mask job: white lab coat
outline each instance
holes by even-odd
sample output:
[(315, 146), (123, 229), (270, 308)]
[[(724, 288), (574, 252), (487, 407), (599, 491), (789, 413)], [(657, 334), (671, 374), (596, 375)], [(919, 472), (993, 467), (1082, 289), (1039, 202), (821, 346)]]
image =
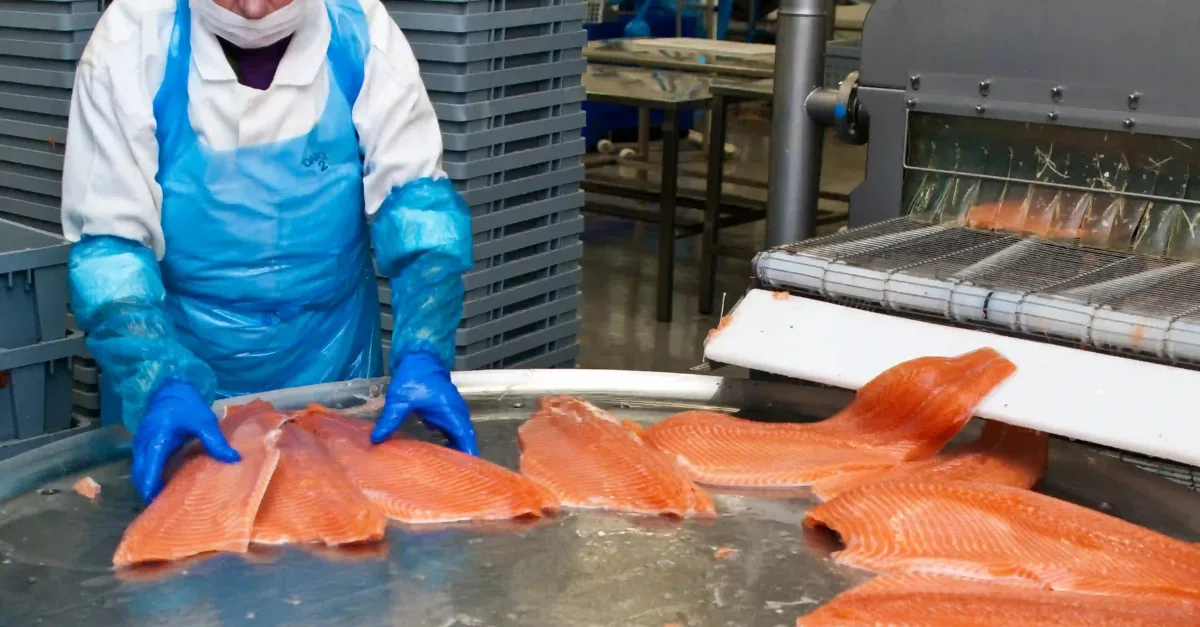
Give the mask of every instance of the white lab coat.
[[(159, 162), (152, 103), (163, 77), (176, 0), (117, 0), (108, 8), (97, 25), (78, 66), (71, 107), (64, 167), (62, 203), (64, 236), (75, 242), (83, 235), (111, 235), (142, 242), (162, 258), (166, 248), (160, 221), (162, 192), (155, 179)], [(190, 120), (200, 140), (218, 151), (294, 138), (309, 131), (323, 112), (331, 84), (325, 61), (331, 28), (323, 2), (314, 2), (312, 15), (296, 30), (269, 89), (262, 91), (240, 85), (215, 36), (205, 30), (192, 13), (192, 61), (188, 87)], [(379, 0), (361, 0), (368, 24), (370, 43), (362, 88), (351, 114), (365, 155), (364, 193), (366, 214), (373, 215), (393, 188), (422, 177), (441, 178), (442, 141), (435, 114), (419, 75), (418, 65), (405, 37)]]

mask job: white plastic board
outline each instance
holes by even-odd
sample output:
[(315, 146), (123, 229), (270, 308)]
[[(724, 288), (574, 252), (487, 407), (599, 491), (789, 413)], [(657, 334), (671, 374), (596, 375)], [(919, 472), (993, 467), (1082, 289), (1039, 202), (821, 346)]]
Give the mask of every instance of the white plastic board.
[(971, 330), (892, 316), (794, 296), (781, 297), (768, 291), (752, 290), (737, 306), (728, 325), (707, 343), (705, 355), (708, 360), (856, 390), (882, 371), (901, 362), (923, 356), (952, 356), (990, 345), (1018, 366), (1017, 373), (998, 387), (977, 409), (977, 416), (1193, 465), (1200, 465), (1200, 372)]

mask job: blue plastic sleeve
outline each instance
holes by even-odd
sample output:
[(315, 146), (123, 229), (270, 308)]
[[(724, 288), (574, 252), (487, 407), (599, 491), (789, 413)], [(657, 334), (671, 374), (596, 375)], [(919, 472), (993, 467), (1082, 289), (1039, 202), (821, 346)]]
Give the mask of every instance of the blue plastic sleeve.
[(390, 363), (394, 369), (406, 354), (417, 352), (427, 352), (437, 357), (449, 370), (454, 362), (454, 335), (462, 316), (464, 289), (462, 275), (473, 266), (470, 210), (448, 179), (421, 178), (394, 189), (382, 204), (371, 225), (371, 235), (379, 271), (391, 281), (393, 324)]
[(118, 237), (86, 237), (72, 247), (69, 259), (70, 294), (72, 311), (78, 326), (88, 334), (87, 346), (97, 361), (105, 377), (111, 377), (121, 401), (123, 423), (133, 432), (144, 415), (151, 398), (164, 383), (177, 381), (192, 384), (208, 404), (213, 401), (216, 386), (213, 371), (178, 341), (173, 323), (164, 310), (165, 292), (158, 264), (152, 251), (142, 244)]

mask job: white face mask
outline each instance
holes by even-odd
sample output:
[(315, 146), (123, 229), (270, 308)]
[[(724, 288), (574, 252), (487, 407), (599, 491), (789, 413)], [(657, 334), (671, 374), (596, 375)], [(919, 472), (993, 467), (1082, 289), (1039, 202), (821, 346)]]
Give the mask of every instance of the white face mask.
[(212, 0), (189, 0), (189, 5), (196, 15), (198, 20), (208, 31), (240, 48), (251, 49), (269, 46), (293, 34), (308, 16), (313, 0), (295, 0), (288, 5), (271, 13), (260, 19), (250, 20), (219, 6)]

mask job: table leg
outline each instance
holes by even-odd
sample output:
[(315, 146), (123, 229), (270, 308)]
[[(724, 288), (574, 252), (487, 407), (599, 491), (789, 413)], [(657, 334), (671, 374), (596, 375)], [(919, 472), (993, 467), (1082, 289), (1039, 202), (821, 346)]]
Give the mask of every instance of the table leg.
[(717, 223), (722, 194), (724, 153), (728, 101), (725, 96), (714, 94), (710, 114), (710, 131), (708, 140), (706, 196), (702, 237), (699, 297), (699, 313), (707, 315), (712, 313), (714, 304), (717, 260), (715, 252), (718, 238), (718, 228)]
[(662, 127), (663, 135), (663, 162), (661, 178), (660, 213), (658, 253), (659, 257), (657, 284), (657, 321), (662, 322), (670, 322), (672, 318), (673, 290), (673, 278), (675, 255), (675, 230), (679, 143), (678, 110), (665, 110)]

